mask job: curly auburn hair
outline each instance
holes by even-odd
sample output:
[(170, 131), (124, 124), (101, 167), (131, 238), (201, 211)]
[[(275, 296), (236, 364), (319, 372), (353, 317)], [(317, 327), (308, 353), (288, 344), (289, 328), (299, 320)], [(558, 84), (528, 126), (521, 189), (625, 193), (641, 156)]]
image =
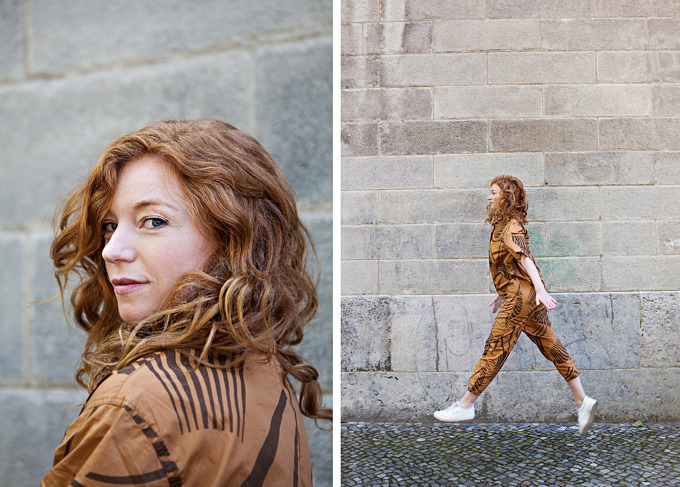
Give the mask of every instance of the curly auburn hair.
[[(303, 414), (316, 419), (330, 419), (333, 411), (321, 408), (322, 394), (316, 370), (290, 348), (302, 341), (304, 327), (315, 315), (318, 305), (315, 283), (306, 269), (308, 246), (316, 257), (308, 230), (299, 219), (293, 192), (282, 171), (271, 156), (255, 139), (226, 123), (214, 120), (170, 121), (156, 123), (118, 138), (106, 148), (86, 181), (66, 197), (57, 215), (57, 228), (51, 251), (62, 302), (70, 277), (76, 276), (77, 283), (70, 297), (75, 323), (87, 332), (87, 341), (76, 375), (79, 384), (91, 391), (109, 374), (152, 352), (175, 349), (200, 351), (200, 361), (216, 354), (233, 357), (227, 366), (243, 361), (247, 353), (256, 352), (279, 360), (285, 380), (289, 375), (300, 381), (300, 406)], [(168, 165), (181, 180), (190, 214), (201, 221), (217, 238), (217, 250), (209, 259), (204, 271), (193, 271), (180, 278), (161, 310), (139, 322), (126, 322), (119, 316), (115, 295), (108, 279), (102, 252), (104, 244), (102, 224), (111, 205), (118, 175), (127, 162), (144, 156), (154, 156)]]
[(496, 185), (500, 188), (501, 196), (495, 208), (487, 207), (487, 215), (486, 222), (490, 223), (507, 220), (511, 218), (516, 218), (522, 225), (527, 223), (526, 217), (528, 209), (528, 204), (525, 191), (522, 182), (517, 178), (507, 175), (502, 175), (493, 179), (489, 185), (490, 187)]

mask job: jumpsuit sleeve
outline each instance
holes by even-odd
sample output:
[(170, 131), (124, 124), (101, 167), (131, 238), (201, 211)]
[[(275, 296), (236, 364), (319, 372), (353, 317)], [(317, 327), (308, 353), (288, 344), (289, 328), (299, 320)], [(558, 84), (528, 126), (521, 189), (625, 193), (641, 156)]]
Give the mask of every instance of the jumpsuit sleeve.
[(161, 464), (153, 441), (158, 442), (159, 438), (149, 439), (136, 422), (134, 413), (122, 406), (102, 405), (85, 410), (67, 430), (62, 443), (55, 452), (54, 466), (42, 480), (41, 487), (84, 486), (111, 486), (118, 485), (141, 486), (168, 486), (168, 479), (165, 471), (167, 466)]
[(529, 240), (525, 227), (515, 220), (512, 220), (508, 225), (502, 236), (503, 243), (515, 259), (521, 260), (522, 254), (531, 257), (531, 253), (529, 247)]

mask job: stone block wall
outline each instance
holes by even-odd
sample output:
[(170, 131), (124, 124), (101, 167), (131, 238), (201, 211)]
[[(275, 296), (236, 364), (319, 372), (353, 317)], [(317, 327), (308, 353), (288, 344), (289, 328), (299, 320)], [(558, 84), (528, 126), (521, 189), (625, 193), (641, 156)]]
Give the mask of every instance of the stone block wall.
[[(599, 421), (680, 421), (680, 291), (680, 6), (677, 2), (596, 0), (559, 1), (555, 0), (342, 0), (341, 18), (342, 150), (342, 407), (344, 420), (433, 420), (431, 413), (462, 395), (491, 328), (493, 288), (487, 262), (489, 226), (484, 223), (489, 181), (500, 173), (520, 177), (528, 192), (531, 247), (559, 307), (550, 314), (554, 329), (579, 366), (587, 392), (601, 400)], [(568, 386), (524, 335), (500, 374), (477, 402), (481, 421), (574, 421), (575, 412)]]
[[(63, 195), (86, 177), (101, 150), (116, 137), (154, 121), (171, 118), (219, 118), (255, 136), (282, 165), (297, 194), (302, 217), (312, 232), (321, 262), (321, 309), (302, 346), (303, 355), (319, 369), (327, 404), (332, 404), (332, 303), (332, 0), (296, 0), (172, 2), (81, 0), (57, 3), (44, 0), (8, 0), (0, 3), (0, 277), (0, 473), (3, 485), (36, 485), (52, 465), (52, 457), (67, 425), (77, 414), (86, 393), (75, 385), (74, 372), (84, 341), (84, 334), (66, 321), (59, 302), (37, 305), (32, 303), (52, 297), (57, 291), (48, 252), (52, 236), (52, 217)], [(316, 485), (332, 485), (332, 437), (308, 422)]]

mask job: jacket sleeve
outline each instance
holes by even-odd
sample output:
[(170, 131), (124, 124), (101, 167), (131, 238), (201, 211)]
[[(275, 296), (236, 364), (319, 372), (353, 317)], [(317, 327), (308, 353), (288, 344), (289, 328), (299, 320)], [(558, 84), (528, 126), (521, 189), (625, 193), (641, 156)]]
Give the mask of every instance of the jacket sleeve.
[(525, 227), (515, 220), (512, 220), (508, 225), (503, 234), (502, 240), (504, 245), (515, 259), (520, 260), (522, 255), (526, 255), (527, 257), (531, 257), (531, 253), (529, 247), (529, 240)]
[(162, 441), (144, 429), (144, 423), (129, 407), (113, 405), (102, 405), (85, 409), (68, 429), (62, 443), (55, 452), (54, 466), (42, 481), (41, 486), (45, 487), (78, 486), (106, 486), (123, 485), (168, 486), (168, 465), (163, 465), (158, 456), (158, 449), (162, 447)]

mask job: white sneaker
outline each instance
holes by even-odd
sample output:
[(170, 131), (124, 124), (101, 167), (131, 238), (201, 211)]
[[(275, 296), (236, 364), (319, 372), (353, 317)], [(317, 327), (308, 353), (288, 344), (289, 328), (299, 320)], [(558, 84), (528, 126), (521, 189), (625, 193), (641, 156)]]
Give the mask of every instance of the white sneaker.
[(585, 435), (588, 431), (592, 424), (594, 420), (595, 414), (597, 407), (597, 401), (590, 397), (586, 396), (583, 401), (581, 406), (578, 409), (578, 417), (579, 431), (580, 435)]
[(475, 415), (474, 404), (468, 408), (463, 408), (458, 400), (445, 409), (434, 412), (434, 417), (440, 421), (449, 422), (465, 421), (474, 419)]

